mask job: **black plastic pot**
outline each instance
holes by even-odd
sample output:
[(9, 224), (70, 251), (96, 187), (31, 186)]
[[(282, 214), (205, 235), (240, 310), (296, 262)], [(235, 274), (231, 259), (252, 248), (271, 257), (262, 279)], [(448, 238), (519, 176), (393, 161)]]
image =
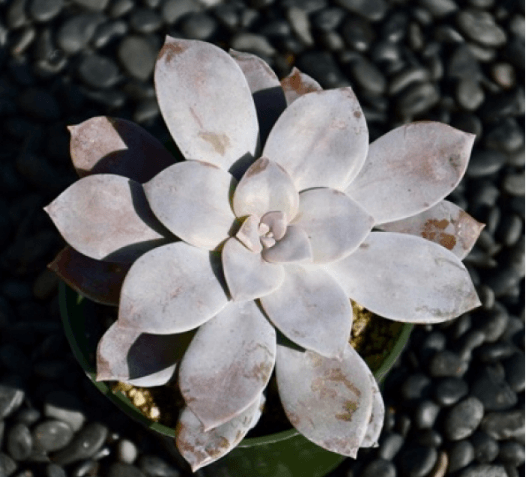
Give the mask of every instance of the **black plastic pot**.
[[(308, 440), (294, 429), (258, 438), (246, 438), (234, 449), (224, 457), (201, 470), (202, 474), (209, 477), (322, 477), (336, 467), (344, 460), (344, 456), (324, 450)], [(95, 353), (97, 341), (87, 334), (86, 323), (94, 313), (93, 303), (81, 296), (61, 282), (59, 287), (60, 309), (66, 335), (75, 356), (91, 381), (99, 390), (129, 416), (143, 424), (161, 438), (176, 459), (183, 461), (176, 449), (174, 439), (174, 429), (152, 421), (145, 417), (121, 391), (113, 392), (107, 382), (96, 382)], [(410, 335), (413, 325), (405, 324), (391, 352), (374, 374), (378, 382), (382, 381), (401, 353)]]

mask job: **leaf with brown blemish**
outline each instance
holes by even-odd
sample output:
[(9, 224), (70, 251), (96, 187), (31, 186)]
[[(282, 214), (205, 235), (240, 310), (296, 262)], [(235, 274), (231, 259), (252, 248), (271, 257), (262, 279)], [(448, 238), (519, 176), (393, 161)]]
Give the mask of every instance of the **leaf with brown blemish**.
[(282, 79), (281, 83), (286, 99), (288, 105), (292, 104), (299, 97), (312, 92), (320, 91), (323, 89), (318, 82), (306, 74), (302, 72), (297, 68), (293, 67), (289, 75)]
[(475, 136), (441, 123), (428, 121), (411, 123), (392, 130), (375, 141), (370, 146), (366, 161), (358, 176), (348, 184), (345, 192), (359, 203), (374, 217), (377, 224), (396, 221), (419, 214), (441, 201), (458, 185), (466, 170)]
[(299, 351), (278, 344), (276, 374), (280, 396), (285, 412), (296, 429), (309, 440), (330, 451), (355, 458), (360, 443), (364, 438), (370, 419), (373, 403), (373, 388), (371, 384), (371, 371), (355, 350), (347, 343), (341, 360), (321, 357), (312, 358), (316, 353), (309, 351)]
[(179, 372), (179, 386), (188, 405), (204, 425), (206, 430), (216, 427), (228, 421), (245, 410), (264, 389), (269, 381), (275, 363), (276, 337), (275, 330), (253, 300), (244, 302), (232, 302), (215, 317), (200, 327), (182, 361)]
[(365, 436), (360, 444), (360, 447), (378, 447), (378, 442), (384, 422), (385, 410), (384, 402), (377, 382), (372, 374), (370, 377), (371, 386), (373, 390), (373, 403), (371, 415)]
[(455, 204), (446, 200), (442, 200), (434, 206), (414, 216), (397, 221), (383, 224), (379, 226), (380, 230), (416, 235), (439, 244), (451, 251), (461, 259), (465, 258), (473, 247), (484, 226)]
[(206, 432), (202, 423), (188, 406), (182, 412), (175, 431), (176, 437), (176, 445), (180, 453), (190, 465), (193, 472), (217, 460), (232, 450), (258, 422), (261, 415), (261, 407), (265, 400), (261, 393), (243, 412), (229, 421)]

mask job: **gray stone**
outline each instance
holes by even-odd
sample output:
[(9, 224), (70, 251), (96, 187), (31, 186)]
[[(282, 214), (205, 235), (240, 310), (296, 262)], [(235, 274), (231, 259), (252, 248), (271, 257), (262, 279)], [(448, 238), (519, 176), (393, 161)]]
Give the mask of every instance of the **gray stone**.
[(484, 415), (484, 407), (481, 401), (475, 397), (468, 397), (451, 408), (444, 418), (444, 431), (445, 435), (449, 440), (456, 441), (470, 436), (479, 425)]

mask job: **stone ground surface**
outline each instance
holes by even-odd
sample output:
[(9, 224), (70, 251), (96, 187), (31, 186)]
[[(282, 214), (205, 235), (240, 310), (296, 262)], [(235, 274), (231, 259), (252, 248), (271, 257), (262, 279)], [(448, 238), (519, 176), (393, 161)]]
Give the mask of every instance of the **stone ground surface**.
[(348, 459), (329, 477), (457, 477), (514, 477), (524, 474), (524, 3), (519, 0), (73, 0), (0, 0), (0, 451), (0, 476), (27, 477), (173, 477), (186, 475), (144, 430), (121, 415), (88, 381), (70, 352), (59, 319), (56, 279), (44, 269), (64, 243), (42, 208), (76, 179), (69, 160), (67, 126), (101, 114), (133, 119), (161, 138), (167, 137), (152, 89), (152, 66), (165, 34), (211, 41), (221, 46), (253, 52), (265, 58), (282, 78), (294, 64), (328, 88), (352, 85), (363, 106), (373, 139), (400, 124), (419, 119), (435, 119), (478, 135), (468, 172), (451, 199), (487, 226), (466, 262), (484, 306), (447, 324), (415, 329), (407, 349), (386, 382), (384, 396), (388, 410), (379, 448), (360, 452), (358, 461)]

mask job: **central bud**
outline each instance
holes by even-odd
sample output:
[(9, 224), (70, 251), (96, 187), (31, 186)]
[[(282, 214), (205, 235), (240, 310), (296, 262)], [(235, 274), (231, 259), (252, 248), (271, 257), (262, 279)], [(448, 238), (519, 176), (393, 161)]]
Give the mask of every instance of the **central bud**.
[(256, 253), (260, 252), (265, 248), (271, 248), (284, 237), (287, 230), (287, 223), (285, 214), (280, 211), (271, 211), (262, 216), (260, 220), (256, 215), (251, 215), (246, 218), (236, 235), (238, 239), (242, 243), (250, 250)]

